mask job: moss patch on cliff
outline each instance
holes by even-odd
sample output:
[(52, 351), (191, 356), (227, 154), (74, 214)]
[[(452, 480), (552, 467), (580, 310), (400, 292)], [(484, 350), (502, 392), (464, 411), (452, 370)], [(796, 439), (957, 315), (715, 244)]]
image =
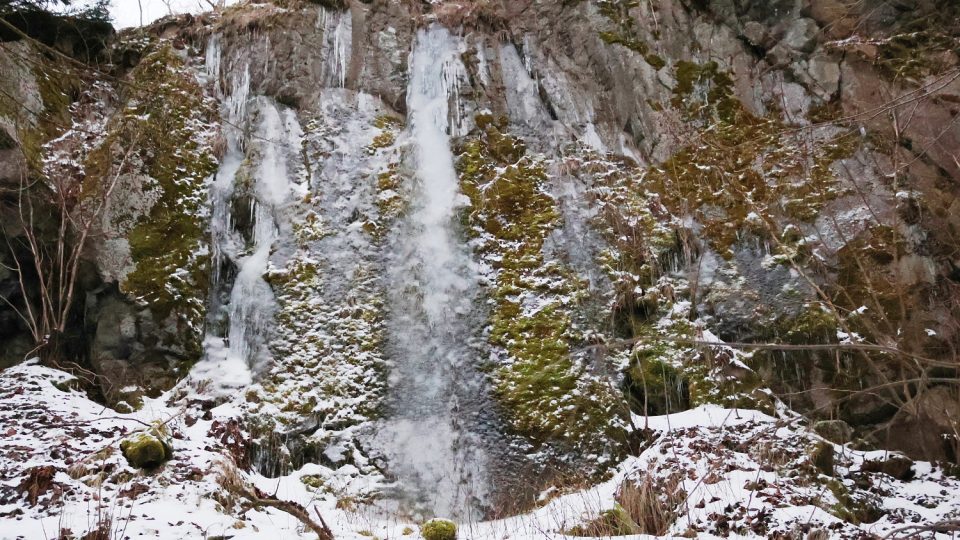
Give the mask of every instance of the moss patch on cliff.
[(650, 65), (657, 71), (666, 66), (666, 62), (659, 56), (650, 52), (650, 47), (639, 35), (639, 31), (633, 18), (629, 11), (640, 6), (640, 2), (636, 0), (600, 0), (597, 5), (601, 13), (613, 23), (614, 29), (599, 31), (599, 37), (607, 44), (622, 46), (640, 55)]
[(881, 75), (890, 80), (899, 82), (920, 83), (927, 77), (941, 75), (953, 66), (957, 56), (960, 56), (960, 5), (949, 1), (942, 1), (933, 9), (919, 9), (907, 12), (900, 18), (891, 35), (875, 41), (877, 52), (875, 64)]
[(278, 336), (270, 345), (275, 358), (283, 358), (282, 369), (272, 370), (263, 383), (263, 392), (256, 397), (257, 403), (273, 405), (280, 412), (275, 417), (279, 423), (287, 424), (301, 421), (305, 418), (314, 418), (326, 429), (340, 429), (366, 421), (378, 414), (380, 403), (374, 396), (381, 396), (385, 382), (385, 367), (382, 355), (384, 306), (376, 285), (376, 277), (368, 270), (356, 269), (346, 298), (340, 298), (337, 303), (318, 305), (317, 299), (326, 297), (325, 285), (319, 274), (324, 271), (322, 263), (305, 258), (295, 258), (284, 268), (271, 271), (268, 280), (275, 292), (280, 308), (276, 316), (279, 329)]
[(368, 148), (368, 152), (374, 155), (380, 153), (383, 158), (388, 160), (386, 167), (378, 174), (376, 186), (376, 204), (378, 211), (378, 215), (375, 221), (373, 234), (376, 240), (380, 240), (390, 225), (407, 210), (409, 202), (409, 194), (403, 176), (400, 172), (399, 155), (395, 153), (398, 136), (403, 126), (401, 122), (392, 116), (382, 115), (376, 118), (374, 125), (379, 131)]
[[(8, 119), (16, 133), (17, 141), (9, 140), (5, 146), (12, 148), (18, 143), (30, 171), (39, 175), (43, 164), (43, 145), (71, 127), (70, 107), (83, 84), (83, 74), (67, 61), (56, 57), (49, 57), (42, 54), (31, 46), (14, 43), (5, 45), (0, 65), (5, 71), (5, 80), (0, 85), (0, 118)], [(40, 102), (39, 108), (28, 104), (31, 97), (38, 97)], [(37, 86), (32, 88), (31, 77)], [(37, 96), (29, 95), (35, 89)]]
[(477, 238), (481, 257), (492, 269), (491, 297), (494, 305), (490, 320), (489, 337), (491, 344), (503, 351), (503, 359), (492, 370), (496, 394), (515, 430), (539, 442), (555, 441), (588, 447), (603, 447), (609, 437), (619, 438), (623, 436), (622, 417), (625, 411), (620, 393), (601, 378), (593, 377), (572, 349), (582, 339), (574, 323), (574, 310), (584, 288), (573, 273), (561, 263), (545, 259), (543, 248), (547, 236), (561, 224), (557, 203), (545, 190), (547, 179), (544, 164), (527, 155), (523, 141), (506, 133), (506, 121), (480, 114), (477, 118), (478, 133), (459, 147), (458, 167), (462, 189), (471, 202), (470, 212), (465, 218), (472, 234)]
[(697, 318), (693, 304), (697, 300), (691, 276), (685, 271), (700, 257), (691, 233), (662, 201), (663, 196), (650, 190), (646, 172), (632, 160), (610, 156), (600, 156), (589, 150), (567, 159), (567, 166), (581, 176), (593, 178), (589, 196), (597, 210), (593, 223), (609, 246), (600, 252), (598, 261), (606, 272), (613, 286), (610, 308), (611, 333), (618, 338), (635, 340), (631, 350), (615, 350), (611, 355), (611, 364), (622, 366), (626, 391), (633, 409), (642, 414), (663, 414), (681, 411), (705, 403), (758, 407), (766, 406), (753, 396), (760, 383), (759, 376), (743, 363), (747, 356), (722, 346), (697, 346), (695, 340), (717, 340)]
[(661, 194), (663, 203), (676, 215), (690, 215), (703, 225), (703, 237), (724, 257), (732, 257), (734, 246), (748, 233), (767, 239), (782, 234), (780, 223), (813, 221), (826, 203), (841, 194), (831, 163), (854, 154), (860, 139), (853, 133), (841, 131), (810, 133), (788, 129), (775, 109), (766, 117), (758, 117), (747, 111), (734, 94), (732, 80), (716, 63), (698, 64), (680, 61), (675, 68), (677, 82), (671, 104), (699, 131), (694, 136), (695, 142), (684, 147), (666, 161), (648, 170), (644, 183), (648, 190)]
[(204, 213), (207, 180), (216, 172), (217, 162), (212, 148), (217, 110), (213, 100), (205, 96), (199, 83), (191, 76), (183, 58), (169, 45), (159, 43), (131, 73), (124, 108), (111, 123), (105, 141), (88, 156), (85, 166), (88, 178), (83, 187), (85, 197), (97, 197), (121, 174), (144, 174), (148, 177), (143, 188), (157, 198), (148, 214), (140, 219), (127, 234), (134, 267), (121, 284), (122, 290), (149, 307), (158, 322), (173, 317), (179, 330), (178, 343), (168, 343), (199, 356), (209, 270), (209, 260)]

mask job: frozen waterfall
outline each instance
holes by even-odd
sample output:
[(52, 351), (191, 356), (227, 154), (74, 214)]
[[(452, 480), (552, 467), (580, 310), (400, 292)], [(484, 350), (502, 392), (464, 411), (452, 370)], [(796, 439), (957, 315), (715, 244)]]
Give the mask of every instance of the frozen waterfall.
[(253, 383), (253, 373), (263, 369), (269, 359), (267, 341), (274, 317), (275, 301), (272, 289), (263, 278), (269, 266), (269, 257), (283, 225), (283, 209), (291, 200), (295, 186), (287, 163), (297, 160), (302, 133), (294, 112), (280, 107), (271, 99), (264, 97), (250, 98), (250, 74), (249, 65), (235, 66), (228, 90), (219, 89), (219, 73), (222, 63), (219, 41), (215, 36), (207, 48), (208, 77), (223, 95), (224, 132), (227, 148), (210, 190), (213, 261), (211, 320), (205, 341), (205, 357), (194, 370), (196, 378), (207, 378), (220, 388), (239, 388)]
[(478, 290), (477, 269), (457, 223), (457, 211), (468, 202), (460, 191), (449, 137), (455, 131), (457, 114), (455, 109), (458, 84), (466, 71), (460, 61), (461, 42), (442, 27), (434, 26), (419, 32), (410, 60), (411, 74), (407, 95), (409, 115), (408, 132), (416, 184), (410, 211), (392, 236), (388, 274), (390, 306), (388, 349), (394, 364), (390, 377), (390, 412), (377, 437), (388, 462), (388, 468), (397, 478), (406, 510), (414, 514), (452, 516), (462, 519), (479, 518), (477, 513), (488, 493), (486, 461), (478, 436), (470, 431), (471, 416), (483, 394), (483, 378), (471, 365), (477, 355), (469, 343), (479, 324), (475, 307)]

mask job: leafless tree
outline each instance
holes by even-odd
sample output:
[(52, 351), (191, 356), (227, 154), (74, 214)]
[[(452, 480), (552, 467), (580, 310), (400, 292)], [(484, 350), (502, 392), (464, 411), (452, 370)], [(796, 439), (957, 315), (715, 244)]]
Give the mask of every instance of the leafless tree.
[[(55, 363), (61, 360), (62, 337), (67, 332), (76, 299), (77, 287), (83, 256), (92, 235), (111, 202), (113, 193), (137, 142), (135, 137), (107, 178), (99, 179), (100, 184), (90, 189), (78, 177), (70, 175), (44, 176), (33, 181), (22, 173), (15, 200), (19, 231), (2, 230), (12, 261), (8, 269), (16, 276), (19, 286), (20, 301), (1, 295), (0, 300), (14, 310), (29, 330), (35, 347), (32, 352), (37, 352), (45, 359)], [(46, 234), (40, 224), (41, 218), (48, 218), (50, 210), (46, 207), (39, 208), (38, 200), (49, 201), (52, 206), (56, 231), (51, 235)]]

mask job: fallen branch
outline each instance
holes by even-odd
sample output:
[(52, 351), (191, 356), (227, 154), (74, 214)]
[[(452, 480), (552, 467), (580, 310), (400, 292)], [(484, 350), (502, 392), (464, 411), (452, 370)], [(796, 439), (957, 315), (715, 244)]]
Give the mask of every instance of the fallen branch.
[(261, 490), (245, 482), (234, 467), (225, 463), (220, 476), (220, 483), (228, 491), (249, 501), (249, 505), (258, 509), (264, 507), (274, 508), (290, 515), (295, 518), (317, 535), (319, 540), (334, 540), (333, 533), (320, 514), (318, 510), (315, 509), (320, 520), (320, 524), (313, 520), (305, 507), (301, 504), (276, 498), (265, 493)]
[(614, 350), (628, 348), (638, 343), (645, 342), (664, 342), (697, 347), (726, 347), (734, 349), (788, 351), (866, 351), (881, 352), (908, 358), (921, 363), (940, 367), (953, 368), (960, 367), (960, 363), (954, 362), (935, 360), (904, 351), (895, 347), (865, 343), (813, 344), (755, 343), (713, 341), (661, 336), (654, 337), (642, 336), (635, 338), (611, 341), (587, 346), (580, 350)]
[(321, 517), (320, 519), (322, 523), (315, 522), (304, 507), (297, 503), (270, 497), (257, 488), (252, 488), (248, 486), (239, 486), (238, 494), (249, 500), (254, 507), (268, 507), (275, 508), (288, 514), (295, 518), (318, 535), (319, 540), (333, 540), (334, 537), (332, 532)]
[(912, 525), (894, 530), (887, 534), (884, 539), (894, 540), (918, 538), (920, 533), (926, 532), (941, 533), (945, 534), (950, 533), (960, 532), (960, 520), (947, 520), (939, 522), (925, 525)]

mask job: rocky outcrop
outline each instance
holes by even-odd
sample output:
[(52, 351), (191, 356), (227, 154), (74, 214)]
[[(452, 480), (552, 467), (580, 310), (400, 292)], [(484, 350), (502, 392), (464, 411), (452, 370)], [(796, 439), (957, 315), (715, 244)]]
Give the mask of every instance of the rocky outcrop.
[[(32, 315), (23, 306), (22, 290), (39, 291), (34, 270), (34, 253), (23, 235), (24, 225), (31, 227), (40, 245), (56, 243), (59, 220), (69, 219), (75, 228), (64, 233), (68, 246), (80, 238), (86, 223), (91, 222), (79, 264), (64, 357), (53, 361), (81, 367), (91, 390), (119, 408), (137, 407), (143, 394), (157, 395), (186, 375), (186, 368), (199, 359), (208, 280), (202, 207), (205, 202), (204, 183), (212, 172), (214, 129), (204, 123), (204, 99), (192, 73), (176, 74), (170, 70), (181, 57), (169, 47), (121, 41), (117, 50), (138, 49), (139, 64), (126, 76), (77, 68), (76, 61), (45, 53), (44, 45), (23, 40), (5, 44), (0, 60), (11, 77), (6, 79), (0, 114), (3, 144), (0, 172), (4, 201), (1, 219), (7, 240), (0, 289), (12, 305), (4, 303), (0, 316), (9, 321), (3, 343), (5, 366), (39, 350), (23, 319)], [(30, 298), (30, 303), (39, 304), (39, 296)]]
[[(956, 459), (957, 391), (958, 204), (960, 129), (955, 122), (960, 86), (955, 8), (945, 2), (732, 1), (580, 1), (557, 2), (411, 3), (245, 3), (210, 17), (172, 19), (119, 38), (130, 71), (77, 98), (68, 116), (96, 127), (99, 137), (88, 141), (77, 128), (40, 152), (16, 128), (20, 112), (0, 114), (0, 181), (10, 184), (36, 155), (57, 151), (79, 163), (85, 178), (116, 179), (111, 203), (86, 254), (97, 276), (85, 285), (86, 364), (102, 377), (101, 391), (114, 405), (136, 407), (139, 396), (172, 388), (204, 354), (203, 336), (230, 339), (227, 303), (242, 260), (258, 250), (257, 234), (276, 234), (260, 277), (273, 297), (255, 380), (238, 394), (255, 430), (253, 446), (263, 471), (278, 474), (309, 459), (356, 466), (366, 474), (385, 466), (370, 433), (384, 414), (392, 356), (387, 258), (417, 185), (406, 127), (410, 58), (420, 28), (439, 22), (454, 30), (455, 58), (448, 72), (450, 141), (463, 198), (458, 224), (478, 263), (483, 300), (471, 316), (480, 322), (468, 340), (489, 383), (491, 404), (475, 421), (492, 430), (506, 429), (517, 461), (594, 475), (636, 444), (638, 416), (673, 412), (710, 402), (771, 410), (778, 399), (815, 420), (842, 419), (822, 433), (837, 444), (880, 445), (929, 459)], [(232, 165), (228, 202), (230, 254), (210, 240), (206, 196), (212, 177)], [(288, 177), (288, 190), (270, 202), (270, 231), (257, 230), (264, 162)], [(35, 73), (10, 63), (20, 101), (66, 112), (66, 104), (50, 101)], [(3, 343), (12, 356), (24, 348), (15, 331)], [(1, 290), (16, 286), (9, 271), (0, 270)]]

